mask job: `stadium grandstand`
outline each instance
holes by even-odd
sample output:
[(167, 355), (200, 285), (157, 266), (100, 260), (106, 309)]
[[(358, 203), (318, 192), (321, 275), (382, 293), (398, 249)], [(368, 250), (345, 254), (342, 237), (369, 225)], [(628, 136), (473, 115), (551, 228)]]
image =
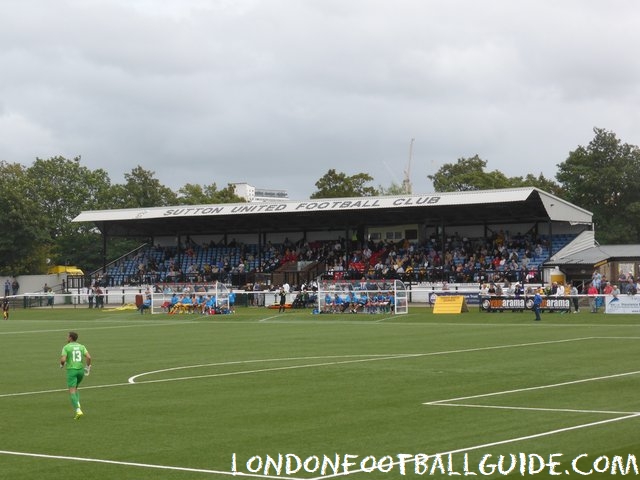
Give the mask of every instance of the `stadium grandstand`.
[[(322, 279), (397, 279), (410, 283), (433, 283), (542, 282), (547, 262), (561, 251), (594, 246), (592, 213), (537, 188), (510, 189), (392, 196), (187, 206), (91, 211), (82, 212), (73, 221), (94, 223), (104, 237), (104, 267), (91, 278), (107, 286), (221, 282), (232, 288), (247, 288), (254, 285), (309, 284)], [(140, 238), (142, 247), (121, 258), (109, 259), (106, 240), (109, 236)]]

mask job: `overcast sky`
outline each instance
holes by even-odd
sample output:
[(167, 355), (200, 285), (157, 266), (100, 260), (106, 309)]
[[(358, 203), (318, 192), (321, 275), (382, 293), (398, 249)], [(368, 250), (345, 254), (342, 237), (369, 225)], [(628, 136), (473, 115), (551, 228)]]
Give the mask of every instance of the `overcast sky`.
[(488, 162), (487, 171), (499, 170), (510, 176), (542, 173), (551, 179), (570, 151), (594, 138), (593, 127), (610, 129), (624, 142), (640, 146), (640, 2), (633, 0), (432, 0), (0, 0), (0, 160), (30, 166), (36, 158), (81, 156), (84, 167), (106, 169), (113, 183), (124, 183), (124, 174), (139, 164), (174, 191), (187, 183), (224, 187), (230, 182), (245, 182), (261, 188), (286, 189), (293, 200), (304, 199), (316, 190), (314, 183), (332, 168), (350, 175), (365, 171), (375, 178), (371, 186), (400, 184), (409, 165), (411, 138), (415, 138), (410, 173), (414, 194), (433, 191), (427, 177), (443, 165), (477, 154)]

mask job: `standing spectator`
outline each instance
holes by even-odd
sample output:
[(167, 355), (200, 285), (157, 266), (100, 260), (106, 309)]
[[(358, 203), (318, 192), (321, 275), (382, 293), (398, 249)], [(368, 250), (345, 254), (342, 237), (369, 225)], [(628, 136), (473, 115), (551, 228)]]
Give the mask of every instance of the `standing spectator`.
[(252, 289), (254, 293), (253, 294), (253, 300), (252, 304), (255, 306), (260, 306), (261, 302), (260, 301), (261, 294), (259, 293), (262, 289), (261, 285), (257, 282), (256, 281), (253, 285)]
[(598, 293), (599, 293), (597, 288), (596, 287), (592, 281), (587, 291), (589, 298), (590, 309), (591, 313), (597, 313), (598, 309), (597, 298)]
[(90, 284), (87, 288), (87, 292), (88, 308), (91, 309), (94, 307), (94, 301), (95, 293), (93, 288)]
[(595, 270), (592, 275), (592, 280), (591, 285), (594, 286), (599, 294), (600, 290), (602, 282), (602, 276), (598, 270)]
[(279, 306), (279, 313), (282, 312), (286, 312), (286, 296), (287, 294), (284, 288), (281, 288), (279, 292), (280, 299)]
[(514, 289), (514, 292), (515, 298), (521, 298), (524, 294), (524, 286), (522, 282), (523, 281), (521, 281), (517, 283)]
[(104, 293), (101, 286), (99, 284), (96, 289), (96, 297), (95, 308), (103, 308), (104, 306)]
[(9, 279), (7, 278), (5, 282), (4, 291), (4, 296), (6, 297), (10, 295), (11, 293), (11, 283)]
[(11, 285), (12, 291), (12, 295), (15, 296), (18, 294), (19, 288), (20, 286), (15, 276)]
[(541, 317), (540, 313), (541, 311), (542, 297), (541, 295), (542, 289), (536, 290), (533, 300), (533, 310), (535, 314), (535, 321), (540, 321)]
[(574, 307), (574, 312), (572, 313), (578, 313), (579, 311), (579, 299), (578, 295), (579, 293), (577, 287), (573, 284), (570, 289), (570, 293)]

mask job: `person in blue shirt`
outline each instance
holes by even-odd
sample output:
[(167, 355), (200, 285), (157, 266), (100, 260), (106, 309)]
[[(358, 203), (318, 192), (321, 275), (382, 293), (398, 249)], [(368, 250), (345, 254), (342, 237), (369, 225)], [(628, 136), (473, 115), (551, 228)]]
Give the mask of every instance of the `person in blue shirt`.
[(138, 307), (141, 314), (144, 314), (145, 309), (150, 311), (152, 302), (151, 298), (146, 298)]
[(540, 316), (542, 301), (541, 290), (537, 290), (534, 296), (533, 301), (533, 310), (535, 314), (535, 321), (540, 321), (541, 319), (541, 314)]
[(192, 296), (186, 295), (182, 298), (180, 312), (183, 313), (186, 311), (188, 313), (193, 313), (193, 306), (194, 308)]
[(145, 298), (143, 302), (138, 306), (138, 308), (141, 314), (144, 314), (144, 311), (147, 310), (151, 311), (152, 301), (152, 297), (151, 290), (147, 287), (145, 294)]
[(204, 314), (206, 301), (207, 301), (206, 296), (202, 294), (201, 294), (197, 296), (196, 297), (194, 308), (194, 310), (202, 314)]
[(324, 305), (324, 310), (322, 310), (326, 313), (331, 313), (333, 309), (333, 298), (332, 298), (330, 293), (325, 294)]
[(339, 312), (343, 311), (344, 307), (344, 301), (340, 295), (336, 294), (335, 293), (334, 302), (334, 312)]
[(341, 313), (343, 313), (347, 311), (350, 307), (352, 302), (352, 293), (347, 292), (342, 296), (343, 304), (341, 309)]
[(354, 309), (354, 313), (360, 310), (370, 312), (370, 305), (369, 298), (366, 292), (361, 292), (361, 293), (357, 300), (357, 303)]
[(174, 293), (171, 298), (168, 310), (169, 313), (172, 314), (176, 313), (177, 307), (180, 300), (177, 294), (178, 293)]
[(205, 306), (205, 311), (206, 313), (211, 314), (215, 313), (215, 311), (217, 304), (217, 300), (215, 295), (211, 295), (211, 297), (206, 301)]

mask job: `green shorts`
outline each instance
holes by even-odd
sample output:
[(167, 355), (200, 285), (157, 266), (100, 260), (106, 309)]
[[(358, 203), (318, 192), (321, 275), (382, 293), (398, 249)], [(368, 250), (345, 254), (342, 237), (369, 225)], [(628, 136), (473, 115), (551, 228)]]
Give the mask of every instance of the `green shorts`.
[(84, 377), (84, 368), (80, 369), (67, 369), (67, 386), (70, 388), (77, 387), (82, 381)]

